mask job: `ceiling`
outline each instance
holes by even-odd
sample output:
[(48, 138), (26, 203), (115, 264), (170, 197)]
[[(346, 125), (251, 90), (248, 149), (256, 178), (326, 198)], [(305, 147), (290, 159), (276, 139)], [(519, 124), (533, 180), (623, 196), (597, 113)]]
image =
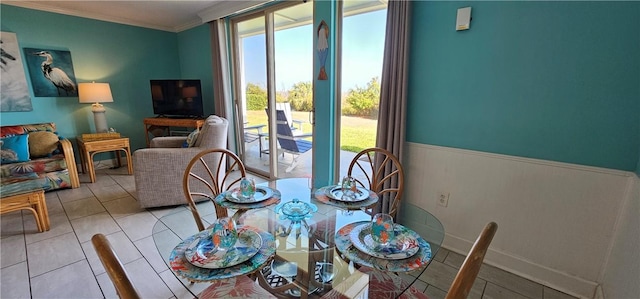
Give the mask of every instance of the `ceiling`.
[(185, 1), (173, 1), (167, 0), (157, 1), (62, 1), (52, 0), (40, 1), (2, 0), (3, 4), (93, 19), (173, 32), (179, 32), (222, 17), (263, 4), (272, 0), (251, 0), (247, 1), (237, 0), (233, 1), (213, 0)]
[[(47, 0), (41, 1), (19, 0), (1, 0), (3, 4), (99, 20), (154, 29), (172, 32), (178, 32), (192, 28), (207, 22), (249, 9), (274, 0), (209, 0), (187, 1), (166, 0), (144, 1), (102, 1), (90, 0), (84, 1), (80, 0), (70, 1)], [(347, 16), (385, 8), (388, 0), (344, 0), (344, 15)], [(294, 8), (279, 12), (278, 19), (283, 22), (277, 26), (289, 27), (311, 23), (312, 16), (308, 15), (308, 10)], [(299, 2), (301, 0), (286, 0)]]

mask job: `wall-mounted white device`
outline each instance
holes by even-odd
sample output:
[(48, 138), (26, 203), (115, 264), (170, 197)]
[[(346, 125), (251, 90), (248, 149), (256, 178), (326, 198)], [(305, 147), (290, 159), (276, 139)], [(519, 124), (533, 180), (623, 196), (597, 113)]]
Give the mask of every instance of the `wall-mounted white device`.
[(456, 29), (458, 31), (462, 30), (466, 30), (470, 28), (471, 12), (471, 7), (463, 7), (465, 8), (460, 8), (457, 10), (457, 14)]

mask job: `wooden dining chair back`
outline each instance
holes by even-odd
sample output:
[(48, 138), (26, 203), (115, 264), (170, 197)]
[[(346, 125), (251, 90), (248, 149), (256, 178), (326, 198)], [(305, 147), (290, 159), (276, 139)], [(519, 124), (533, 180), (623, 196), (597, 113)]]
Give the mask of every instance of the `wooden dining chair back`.
[(445, 298), (448, 299), (464, 299), (468, 296), (475, 280), (483, 263), (484, 258), (490, 244), (497, 230), (498, 225), (495, 222), (491, 222), (486, 225), (469, 252), (453, 281)]
[(389, 200), (389, 207), (387, 213), (391, 215), (395, 218), (403, 192), (404, 186), (404, 173), (403, 168), (398, 158), (388, 150), (380, 148), (368, 148), (359, 152), (352, 160), (348, 169), (348, 175), (353, 177), (359, 185), (375, 192), (381, 198), (378, 204), (382, 204), (383, 199)]
[(140, 298), (140, 296), (131, 282), (122, 264), (107, 238), (102, 234), (95, 234), (91, 240), (99, 258), (114, 286), (119, 297), (125, 299), (131, 299)]
[(196, 205), (196, 201), (209, 200), (214, 204), (217, 218), (227, 217), (228, 215), (226, 208), (221, 207), (213, 202), (214, 198), (221, 193), (230, 189), (242, 179), (246, 174), (245, 168), (240, 158), (228, 149), (206, 149), (193, 157), (187, 166), (183, 176), (183, 185), (184, 195), (200, 232), (205, 229)]

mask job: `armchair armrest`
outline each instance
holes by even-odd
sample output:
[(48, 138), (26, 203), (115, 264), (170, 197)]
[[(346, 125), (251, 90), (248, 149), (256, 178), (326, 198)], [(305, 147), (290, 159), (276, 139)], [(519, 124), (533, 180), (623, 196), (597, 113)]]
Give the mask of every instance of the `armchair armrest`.
[(71, 142), (67, 139), (59, 139), (59, 145), (61, 148), (65, 158), (65, 164), (66, 162), (72, 189), (73, 188), (78, 188), (80, 185), (77, 167), (75, 159)]
[(150, 142), (150, 147), (153, 148), (182, 148), (183, 145), (187, 138), (186, 136), (173, 136), (169, 137), (157, 137), (153, 138)]

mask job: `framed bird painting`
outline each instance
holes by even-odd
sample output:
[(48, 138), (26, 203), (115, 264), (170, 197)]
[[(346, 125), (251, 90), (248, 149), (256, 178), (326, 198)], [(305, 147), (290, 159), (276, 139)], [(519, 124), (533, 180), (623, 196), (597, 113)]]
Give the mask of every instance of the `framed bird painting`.
[(0, 32), (0, 81), (1, 85), (0, 112), (16, 112), (33, 111), (32, 104), (28, 89), (26, 77), (16, 34), (9, 32)]
[(70, 53), (69, 51), (32, 48), (24, 48), (24, 53), (28, 68), (34, 94), (37, 97), (78, 97), (77, 85)]

